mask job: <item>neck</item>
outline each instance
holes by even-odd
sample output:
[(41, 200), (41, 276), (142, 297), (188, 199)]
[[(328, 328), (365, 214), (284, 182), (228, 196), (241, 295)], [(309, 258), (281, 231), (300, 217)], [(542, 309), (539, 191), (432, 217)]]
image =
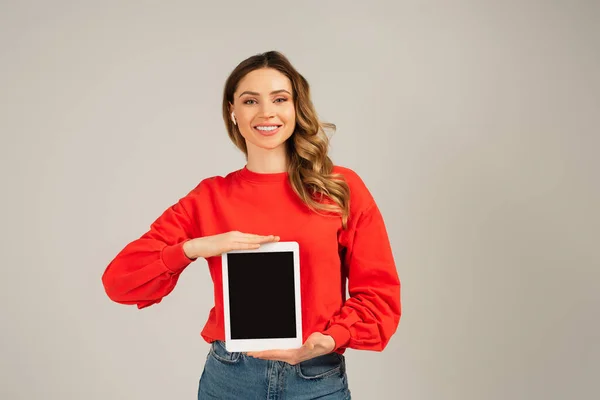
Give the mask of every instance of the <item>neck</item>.
[(284, 144), (274, 149), (265, 149), (248, 146), (247, 169), (257, 173), (274, 173), (287, 172), (287, 154)]

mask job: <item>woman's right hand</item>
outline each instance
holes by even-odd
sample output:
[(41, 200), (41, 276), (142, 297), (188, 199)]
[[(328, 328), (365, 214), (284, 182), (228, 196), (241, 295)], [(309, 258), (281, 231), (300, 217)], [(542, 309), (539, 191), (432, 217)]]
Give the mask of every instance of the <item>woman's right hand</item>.
[(277, 236), (272, 235), (266, 236), (244, 233), (237, 231), (231, 231), (225, 233), (197, 238), (189, 240), (183, 245), (183, 250), (186, 256), (191, 259), (201, 258), (206, 258), (220, 255), (233, 250), (242, 250), (255, 249), (259, 248), (261, 244), (265, 243), (276, 242), (281, 239)]

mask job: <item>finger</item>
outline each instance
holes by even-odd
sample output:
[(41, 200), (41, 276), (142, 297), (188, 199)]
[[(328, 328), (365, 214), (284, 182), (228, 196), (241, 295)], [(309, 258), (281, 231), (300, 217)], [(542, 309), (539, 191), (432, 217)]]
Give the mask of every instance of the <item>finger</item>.
[(231, 234), (234, 240), (246, 239), (251, 238), (259, 238), (264, 237), (267, 235), (263, 235), (253, 234), (244, 232), (236, 231), (232, 231)]
[(268, 351), (248, 352), (247, 354), (252, 357), (266, 359), (276, 359), (284, 361), (293, 359), (294, 355), (294, 351), (284, 350), (270, 350)]
[(275, 235), (263, 235), (247, 233), (241, 233), (240, 237), (247, 238), (270, 238), (274, 236)]
[(232, 250), (241, 250), (256, 249), (260, 248), (260, 244), (246, 243), (241, 243), (237, 242), (232, 245)]
[(268, 235), (270, 236), (254, 236), (244, 237), (236, 239), (236, 242), (245, 243), (254, 243), (252, 244), (260, 243), (264, 243), (271, 242), (279, 240), (279, 237), (272, 235)]

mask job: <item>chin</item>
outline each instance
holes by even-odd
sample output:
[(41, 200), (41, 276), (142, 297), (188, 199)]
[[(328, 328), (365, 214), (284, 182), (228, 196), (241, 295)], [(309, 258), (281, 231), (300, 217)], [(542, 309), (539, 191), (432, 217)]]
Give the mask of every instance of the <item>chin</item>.
[(257, 147), (266, 150), (273, 150), (278, 148), (285, 144), (285, 142), (281, 142), (279, 141), (277, 142), (268, 144), (264, 143), (253, 143), (255, 147)]
[(272, 150), (284, 145), (287, 140), (293, 135), (290, 134), (280, 133), (273, 136), (263, 136), (255, 134), (252, 135), (252, 140), (245, 139), (256, 147), (261, 148), (267, 150)]

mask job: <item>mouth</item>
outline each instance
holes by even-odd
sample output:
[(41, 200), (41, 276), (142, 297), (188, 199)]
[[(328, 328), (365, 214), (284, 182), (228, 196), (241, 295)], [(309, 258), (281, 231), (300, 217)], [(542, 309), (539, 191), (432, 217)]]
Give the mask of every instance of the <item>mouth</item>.
[(263, 136), (272, 136), (276, 134), (280, 129), (283, 125), (275, 125), (270, 124), (266, 125), (258, 125), (253, 127), (253, 129)]

